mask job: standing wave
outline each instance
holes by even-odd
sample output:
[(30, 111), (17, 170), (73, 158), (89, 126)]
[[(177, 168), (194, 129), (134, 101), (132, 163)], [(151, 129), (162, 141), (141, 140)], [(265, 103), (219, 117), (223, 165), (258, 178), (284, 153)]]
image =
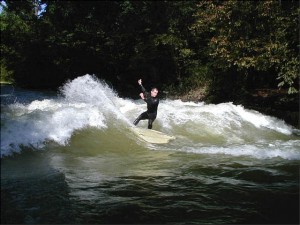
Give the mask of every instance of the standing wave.
[(95, 127), (99, 129), (106, 129), (108, 126), (108, 118), (112, 116), (117, 118), (124, 117), (115, 107), (114, 102), (117, 97), (116, 93), (105, 84), (93, 76), (89, 75), (85, 75), (68, 82), (60, 89), (61, 96), (59, 98), (51, 99), (35, 100), (29, 103), (16, 103), (1, 107), (1, 156), (11, 155), (14, 152), (20, 152), (22, 146), (26, 146), (39, 149), (44, 147), (47, 141), (54, 141), (61, 145), (66, 145), (75, 131), (90, 127)]
[[(242, 106), (231, 103), (211, 104), (188, 102), (167, 99), (161, 101), (158, 110), (158, 115), (153, 128), (178, 137), (168, 145), (148, 145), (144, 143), (146, 147), (156, 150), (166, 150), (204, 154), (227, 154), (235, 156), (249, 156), (259, 158), (267, 158), (280, 157), (286, 159), (300, 159), (300, 137), (293, 134), (294, 128), (288, 125), (283, 121), (273, 117), (267, 116), (253, 110), (247, 110)], [(67, 145), (75, 131), (80, 131), (93, 127), (104, 131), (109, 128), (121, 130), (125, 137), (132, 138), (128, 133), (128, 127), (132, 126), (132, 121), (142, 112), (146, 110), (146, 104), (141, 100), (125, 99), (118, 97), (117, 93), (104, 82), (91, 75), (87, 74), (66, 83), (60, 89), (60, 96), (56, 98), (46, 98), (32, 101), (28, 103), (22, 103), (18, 102), (2, 107), (1, 114), (1, 157), (9, 155), (15, 152), (20, 152), (23, 146), (38, 149), (42, 149), (48, 141), (53, 141), (61, 145)], [(146, 121), (141, 121), (138, 126), (146, 128)]]

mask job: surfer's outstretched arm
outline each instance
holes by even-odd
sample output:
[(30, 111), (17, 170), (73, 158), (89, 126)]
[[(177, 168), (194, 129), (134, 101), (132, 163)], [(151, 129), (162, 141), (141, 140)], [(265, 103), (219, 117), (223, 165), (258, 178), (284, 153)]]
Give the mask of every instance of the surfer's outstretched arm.
[(142, 84), (142, 79), (139, 79), (138, 81), (138, 85), (139, 84), (144, 95), (143, 94), (144, 98), (147, 98), (149, 94)]
[(140, 79), (139, 78), (138, 83), (140, 86), (143, 92), (146, 93), (147, 92), (143, 85), (142, 84), (142, 79)]

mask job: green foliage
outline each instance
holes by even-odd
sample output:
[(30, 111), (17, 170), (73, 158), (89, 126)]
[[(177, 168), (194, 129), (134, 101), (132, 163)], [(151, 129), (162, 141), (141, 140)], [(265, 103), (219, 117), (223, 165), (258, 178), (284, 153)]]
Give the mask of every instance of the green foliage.
[(13, 71), (8, 70), (4, 59), (1, 59), (0, 66), (1, 71), (0, 72), (1, 77), (0, 78), (0, 82), (3, 83), (12, 83), (14, 82), (13, 75)]
[(278, 87), (282, 87), (285, 85), (287, 85), (289, 87), (288, 92), (289, 94), (293, 94), (298, 93), (299, 89), (298, 91), (294, 86), (295, 85), (295, 81), (298, 77), (299, 80), (299, 57), (294, 57), (289, 60), (284, 62), (284, 64), (280, 67), (280, 71), (277, 79), (279, 80), (283, 80), (278, 84)]
[[(201, 86), (210, 86), (210, 90), (222, 93), (227, 85), (227, 91), (239, 93), (251, 86), (258, 86), (257, 80), (265, 85), (271, 83), (270, 78), (276, 82), (280, 88), (289, 88), (289, 93), (295, 93), (299, 70), (298, 40), (299, 36), (299, 10), (295, 1), (278, 1), (274, 0), (262, 1), (132, 1), (53, 1), (37, 0), (14, 1), (8, 0), (7, 6), (1, 14), (1, 55), (5, 61), (1, 61), (1, 67), (5, 68), (18, 84), (37, 87), (46, 86), (57, 87), (67, 80), (86, 73), (95, 74), (113, 84), (118, 90), (126, 92), (132, 87), (133, 91), (138, 78), (143, 78), (147, 83), (182, 93)], [(37, 10), (41, 4), (46, 4), (46, 10), (38, 15)], [(272, 76), (265, 76), (271, 72)]]
[(272, 0), (266, 1), (240, 1), (233, 0), (224, 2), (202, 1), (198, 4), (198, 9), (196, 14), (197, 22), (191, 27), (197, 41), (206, 40), (207, 44), (206, 50), (209, 58), (215, 62), (213, 66), (224, 71), (234, 70), (243, 72), (244, 76), (249, 75), (249, 71), (272, 71), (274, 67), (278, 75), (276, 79), (281, 80), (279, 86), (288, 85), (291, 94), (297, 90), (294, 88), (299, 72), (299, 58), (297, 46), (298, 34), (299, 34), (298, 17), (299, 10), (296, 4), (292, 2), (282, 2), (282, 4), (289, 4), (287, 10), (277, 1)]
[(0, 20), (1, 38), (1, 52), (2, 56), (8, 59), (8, 60), (13, 59), (21, 60), (22, 58), (22, 54), (24, 51), (24, 46), (25, 44), (32, 35), (31, 34), (31, 28), (30, 24), (25, 21), (18, 15), (14, 13), (6, 12), (4, 12), (0, 14), (1, 22)]

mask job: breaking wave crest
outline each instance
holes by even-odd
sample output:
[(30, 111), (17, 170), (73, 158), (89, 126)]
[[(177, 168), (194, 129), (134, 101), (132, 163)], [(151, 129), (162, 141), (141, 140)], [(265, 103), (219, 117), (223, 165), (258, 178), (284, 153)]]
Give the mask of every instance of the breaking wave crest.
[[(12, 104), (1, 106), (1, 156), (10, 155), (14, 152), (20, 152), (22, 145), (41, 150), (50, 140), (61, 145), (68, 145), (73, 134), (77, 131), (81, 132), (92, 127), (104, 131), (108, 129), (121, 130), (129, 141), (128, 128), (136, 117), (147, 108), (142, 100), (125, 99), (118, 97), (117, 93), (104, 82), (99, 80), (95, 77), (87, 74), (66, 83), (60, 90), (60, 95), (55, 97), (43, 98), (37, 93), (36, 100), (25, 102), (16, 101)], [(249, 156), (259, 158), (265, 158), (280, 157), (286, 159), (300, 159), (300, 142), (299, 137), (293, 134), (293, 127), (289, 126), (285, 122), (274, 117), (267, 116), (256, 111), (246, 109), (240, 105), (235, 105), (231, 103), (213, 104), (186, 102), (179, 100), (167, 100), (161, 100), (158, 110), (158, 115), (153, 128), (177, 137), (176, 140), (167, 145), (146, 145), (151, 149), (189, 152), (200, 154), (227, 154), (235, 156)], [(141, 121), (139, 126), (146, 127), (146, 121)], [(130, 148), (130, 144), (126, 145), (119, 148)]]

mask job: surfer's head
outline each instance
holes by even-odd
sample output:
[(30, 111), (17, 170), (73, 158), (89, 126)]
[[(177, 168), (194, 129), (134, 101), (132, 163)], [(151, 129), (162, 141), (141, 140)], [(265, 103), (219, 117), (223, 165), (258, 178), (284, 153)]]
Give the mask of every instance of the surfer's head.
[(158, 93), (158, 89), (155, 87), (154, 86), (151, 90), (151, 97), (156, 97)]

